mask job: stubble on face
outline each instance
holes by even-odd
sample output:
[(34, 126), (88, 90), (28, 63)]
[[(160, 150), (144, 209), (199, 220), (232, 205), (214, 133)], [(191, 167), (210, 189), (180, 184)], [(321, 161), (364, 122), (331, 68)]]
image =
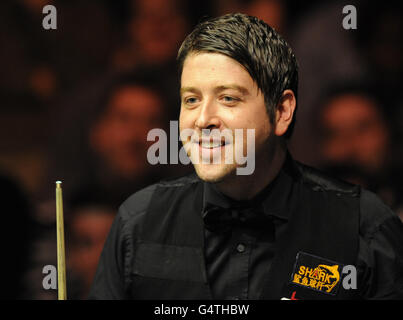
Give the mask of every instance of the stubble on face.
[[(237, 168), (245, 166), (245, 163), (237, 163), (235, 155), (238, 151), (246, 158), (247, 144), (247, 130), (255, 130), (255, 160), (267, 157), (272, 129), (266, 109), (263, 95), (245, 68), (236, 61), (224, 55), (215, 53), (199, 53), (189, 55), (185, 60), (181, 81), (182, 88), (187, 88), (181, 91), (181, 99), (180, 130), (187, 129), (192, 129), (200, 133), (201, 129), (215, 128), (221, 131), (225, 129), (232, 130), (233, 143), (221, 147), (221, 162), (205, 164), (201, 160), (194, 148), (199, 148), (199, 145), (191, 144), (191, 138), (182, 141), (195, 168), (197, 174), (202, 180), (213, 183), (223, 183), (237, 178)], [(233, 156), (231, 163), (225, 163), (225, 154), (226, 148), (232, 148)], [(233, 132), (237, 129), (243, 130), (243, 139), (240, 144)]]

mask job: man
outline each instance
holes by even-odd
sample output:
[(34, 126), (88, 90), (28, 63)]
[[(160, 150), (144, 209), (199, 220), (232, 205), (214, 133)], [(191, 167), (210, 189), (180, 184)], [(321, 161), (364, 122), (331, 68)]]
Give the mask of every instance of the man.
[[(270, 27), (260, 20), (241, 14), (232, 14), (201, 22), (186, 39), (178, 52), (181, 79), (181, 98), (180, 131), (190, 130), (194, 134), (182, 140), (198, 174), (152, 185), (133, 195), (121, 206), (105, 245), (90, 296), (95, 299), (312, 299), (391, 298), (403, 297), (403, 228), (400, 220), (371, 193), (349, 184), (337, 181), (294, 161), (287, 151), (286, 140), (291, 134), (295, 116), (298, 74), (296, 59), (286, 42)], [(253, 174), (240, 175), (238, 169), (248, 165), (223, 156), (229, 150), (243, 154), (250, 139), (241, 139), (235, 135), (230, 139), (218, 139), (208, 132), (232, 132), (243, 129), (243, 138), (252, 130), (255, 137), (253, 159), (248, 155), (247, 160), (255, 162)]]

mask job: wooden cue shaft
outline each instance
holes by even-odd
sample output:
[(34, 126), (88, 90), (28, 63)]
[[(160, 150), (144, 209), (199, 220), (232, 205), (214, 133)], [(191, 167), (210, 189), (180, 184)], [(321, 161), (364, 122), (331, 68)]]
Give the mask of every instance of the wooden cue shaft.
[(66, 270), (65, 253), (64, 230), (63, 205), (61, 181), (56, 181), (56, 219), (57, 241), (57, 262), (58, 284), (58, 300), (67, 300), (66, 287)]

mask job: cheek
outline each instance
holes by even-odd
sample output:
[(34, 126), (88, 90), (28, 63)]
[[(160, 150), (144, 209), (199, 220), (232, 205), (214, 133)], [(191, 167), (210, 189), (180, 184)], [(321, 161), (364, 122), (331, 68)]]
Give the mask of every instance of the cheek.
[(188, 117), (181, 112), (179, 118), (179, 138), (182, 143), (188, 142), (190, 138), (188, 131), (193, 128), (191, 125), (191, 124)]
[(179, 130), (181, 131), (185, 129), (192, 129), (194, 128), (195, 120), (193, 117), (192, 112), (191, 114), (188, 110), (184, 110), (180, 112), (179, 119)]
[(262, 143), (266, 141), (271, 135), (274, 129), (270, 122), (268, 117), (266, 113), (265, 116), (259, 117), (261, 118), (256, 119), (255, 134), (256, 139), (256, 143)]
[(262, 117), (259, 119), (251, 119), (245, 123), (242, 132), (242, 142), (243, 143), (239, 144), (239, 137), (235, 136), (235, 141), (238, 141), (235, 146), (237, 152), (242, 152), (243, 156), (247, 156), (247, 152), (257, 152), (263, 149), (267, 149), (267, 145), (271, 135), (272, 130), (273, 131), (268, 119)]
[(179, 119), (179, 129), (180, 131), (184, 129), (185, 127), (185, 120), (183, 116), (183, 114), (184, 113), (180, 112)]

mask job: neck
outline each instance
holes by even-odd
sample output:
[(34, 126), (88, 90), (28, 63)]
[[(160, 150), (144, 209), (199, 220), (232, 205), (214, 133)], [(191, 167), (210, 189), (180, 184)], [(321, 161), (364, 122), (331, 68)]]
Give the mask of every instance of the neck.
[(239, 175), (233, 174), (226, 179), (216, 184), (219, 191), (231, 198), (235, 200), (250, 200), (272, 182), (281, 169), (285, 160), (287, 149), (284, 143), (279, 143), (274, 149), (272, 153), (269, 152), (256, 161), (256, 165), (254, 173), (251, 175)]

